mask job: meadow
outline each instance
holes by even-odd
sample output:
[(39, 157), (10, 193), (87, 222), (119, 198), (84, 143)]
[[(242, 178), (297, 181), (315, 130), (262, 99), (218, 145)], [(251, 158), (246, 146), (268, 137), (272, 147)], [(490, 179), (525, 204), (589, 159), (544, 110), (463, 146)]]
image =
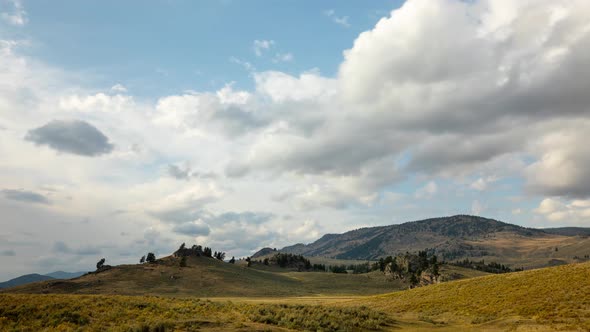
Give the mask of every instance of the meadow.
[[(24, 290), (39, 290), (35, 288), (15, 288), (21, 294), (6, 292), (0, 294), (0, 330), (5, 331), (241, 331), (361, 331), (369, 330), (422, 331), (590, 331), (590, 262), (496, 275), (487, 275), (475, 270), (470, 278), (376, 295), (362, 296), (363, 286), (355, 287), (359, 277), (367, 279), (368, 275), (345, 275), (322, 273), (287, 272), (279, 274), (294, 285), (315, 285), (314, 294), (308, 294), (312, 289), (308, 288), (296, 295), (283, 296), (285, 291), (278, 292), (277, 288), (247, 290), (259, 296), (232, 296), (233, 290), (224, 295), (220, 292), (205, 292), (216, 296), (208, 297), (166, 293), (155, 296), (145, 296), (152, 293), (149, 288), (143, 290), (143, 295), (131, 296), (115, 295), (111, 293), (93, 294), (25, 294)], [(47, 281), (36, 285), (42, 290)], [(449, 266), (460, 273), (463, 269)]]
[(337, 331), (380, 330), (394, 326), (394, 321), (387, 315), (365, 307), (343, 307), (294, 304), (246, 303), (240, 302), (169, 298), (141, 296), (91, 295), (52, 295), (2, 294), (0, 298), (0, 330), (5, 331), (127, 331), (131, 332), (190, 331), (224, 331), (228, 330), (247, 331), (282, 331), (286, 330)]

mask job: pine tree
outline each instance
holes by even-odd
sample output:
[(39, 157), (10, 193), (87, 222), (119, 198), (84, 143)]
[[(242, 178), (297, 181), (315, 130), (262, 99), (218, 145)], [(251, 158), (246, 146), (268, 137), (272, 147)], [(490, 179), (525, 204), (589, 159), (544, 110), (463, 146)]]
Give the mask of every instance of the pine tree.
[(180, 267), (186, 267), (187, 265), (187, 258), (186, 256), (182, 256), (181, 260), (180, 261)]
[(147, 254), (146, 261), (149, 263), (154, 263), (156, 262), (156, 258), (155, 254), (150, 252), (150, 253)]
[(96, 266), (97, 270), (103, 267), (105, 262), (105, 258), (102, 258), (101, 260), (97, 262)]

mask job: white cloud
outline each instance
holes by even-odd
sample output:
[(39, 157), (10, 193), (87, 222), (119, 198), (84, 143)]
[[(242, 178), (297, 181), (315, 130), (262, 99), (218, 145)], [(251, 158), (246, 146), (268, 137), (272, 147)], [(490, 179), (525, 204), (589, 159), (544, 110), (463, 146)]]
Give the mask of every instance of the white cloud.
[(21, 26), (25, 25), (28, 21), (27, 13), (24, 8), (21, 0), (5, 0), (4, 5), (8, 8), (2, 8), (2, 4), (0, 2), (0, 9), (4, 9), (2, 10), (6, 12), (1, 12), (0, 16), (4, 21), (12, 25)]
[(119, 94), (115, 95), (109, 95), (102, 93), (98, 93), (93, 95), (72, 95), (60, 97), (59, 102), (59, 107), (64, 110), (68, 111), (87, 112), (121, 112), (133, 109), (135, 105), (133, 97)]
[(274, 46), (275, 42), (272, 40), (254, 40), (253, 45), (253, 50), (256, 56), (260, 57), (264, 54), (263, 53), (269, 50)]
[(123, 85), (119, 83), (118, 83), (111, 87), (111, 91), (118, 93), (125, 93), (127, 92), (127, 88)]
[(335, 10), (331, 9), (327, 10), (323, 12), (325, 16), (329, 17), (332, 21), (333, 22), (344, 27), (350, 27), (351, 25), (348, 20), (349, 20), (349, 16), (337, 16)]
[(491, 183), (497, 182), (498, 178), (497, 177), (492, 175), (492, 176), (481, 177), (476, 180), (470, 184), (470, 188), (480, 191), (485, 191)]
[[(464, 199), (476, 215), (487, 212), (481, 196), (497, 179), (512, 179), (517, 192), (524, 180), (527, 192), (509, 194), (546, 198), (534, 212), (557, 223), (583, 224), (588, 217), (590, 153), (585, 142), (590, 123), (590, 93), (590, 32), (587, 22), (590, 12), (586, 0), (556, 1), (513, 1), (410, 0), (361, 35), (347, 51), (335, 77), (328, 77), (313, 69), (296, 75), (275, 71), (257, 72), (251, 63), (234, 57), (229, 60), (250, 71), (255, 88), (243, 91), (230, 83), (216, 91), (185, 91), (150, 99), (131, 95), (119, 84), (108, 91), (79, 87), (79, 73), (69, 73), (20, 54), (21, 41), (0, 40), (0, 154), (0, 181), (5, 188), (18, 188), (47, 197), (51, 204), (38, 204), (25, 210), (21, 201), (0, 199), (0, 210), (8, 225), (5, 232), (24, 245), (15, 249), (19, 255), (47, 250), (64, 235), (59, 232), (66, 221), (74, 240), (112, 239), (125, 232), (124, 244), (139, 253), (153, 247), (164, 254), (189, 237), (242, 255), (264, 245), (279, 246), (312, 239), (323, 231), (356, 227), (368, 219), (379, 213), (373, 206), (398, 201), (400, 196), (390, 192), (405, 191), (404, 195), (425, 198), (440, 194), (439, 182), (448, 178), (483, 193), (466, 192)], [(23, 140), (29, 130), (62, 118), (83, 121), (101, 129), (117, 149), (91, 161), (74, 156), (53, 153)], [(293, 58), (279, 50), (272, 40), (258, 40), (252, 45), (260, 56), (278, 55), (284, 61)], [(26, 239), (18, 233), (20, 227), (39, 230), (46, 242), (24, 246)], [(417, 189), (395, 186), (404, 179), (429, 179)], [(119, 248), (103, 248), (104, 243), (87, 244), (113, 256)], [(83, 243), (64, 241), (71, 248), (83, 248)], [(512, 213), (528, 217), (529, 210), (514, 209)], [(213, 175), (225, 169), (231, 178)], [(72, 264), (86, 264), (84, 258), (76, 257)], [(332, 19), (338, 18), (333, 10), (325, 14)], [(44, 191), (46, 187), (60, 188), (54, 192)], [(279, 217), (293, 215), (288, 221)]]
[(294, 60), (294, 57), (292, 53), (277, 53), (273, 59), (272, 61), (275, 63), (286, 62), (290, 62)]
[(438, 185), (433, 181), (429, 181), (429, 182), (424, 185), (424, 186), (417, 189), (415, 193), (415, 197), (418, 198), (430, 198), (434, 196), (438, 191)]
[(560, 130), (556, 132), (547, 134), (536, 143), (533, 149), (535, 153), (539, 155), (539, 159), (526, 168), (525, 173), (529, 190), (538, 193), (554, 196), (585, 197), (590, 197), (590, 145), (581, 143), (586, 140), (590, 126), (590, 119), (569, 125), (567, 130)]
[(576, 200), (569, 202), (563, 200), (551, 198), (547, 198), (543, 200), (535, 210), (535, 213), (542, 215), (549, 221), (559, 223), (559, 224), (582, 225), (587, 226), (588, 219), (590, 218), (590, 200)]
[(273, 71), (268, 71), (259, 73), (254, 76), (258, 93), (269, 97), (273, 102), (282, 103), (290, 101), (299, 102), (310, 101), (314, 103), (331, 100), (336, 94), (336, 82), (331, 79), (323, 77), (315, 71), (305, 72), (296, 77), (281, 72)]

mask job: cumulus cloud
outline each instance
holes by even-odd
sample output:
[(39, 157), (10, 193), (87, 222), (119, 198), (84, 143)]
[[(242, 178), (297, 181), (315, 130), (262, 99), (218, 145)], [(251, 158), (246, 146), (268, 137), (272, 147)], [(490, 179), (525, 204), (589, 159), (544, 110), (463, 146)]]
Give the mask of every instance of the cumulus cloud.
[(540, 202), (539, 206), (535, 209), (535, 213), (543, 216), (550, 221), (570, 224), (587, 225), (587, 221), (590, 216), (590, 200), (575, 200), (568, 202), (560, 199), (550, 198), (546, 198)]
[(158, 100), (156, 107), (156, 112), (153, 120), (156, 124), (186, 131), (195, 131), (199, 133), (211, 132), (215, 133), (220, 132), (229, 138), (245, 134), (252, 130), (263, 127), (267, 122), (263, 115), (259, 114), (253, 106), (255, 102), (253, 96), (245, 91), (235, 91), (229, 84), (214, 93), (190, 93), (182, 95), (164, 97)]
[(570, 130), (553, 133), (546, 135), (536, 145), (534, 149), (541, 157), (525, 169), (528, 190), (537, 193), (552, 196), (567, 196), (577, 198), (590, 197), (590, 147), (586, 144), (579, 144), (587, 139), (590, 122), (586, 122), (582, 125), (578, 124)]
[[(104, 93), (96, 93), (98, 94), (86, 95), (72, 95), (61, 97), (59, 101), (59, 108), (69, 111), (92, 112), (105, 112), (110, 113), (112, 112), (117, 113), (132, 109), (135, 107), (135, 103), (132, 97), (120, 94), (112, 95), (108, 95)], [(120, 85), (116, 85), (110, 90), (118, 92), (124, 92), (126, 91), (124, 87)]]
[(297, 209), (302, 210), (316, 209), (326, 207), (342, 209), (354, 206), (370, 207), (378, 200), (380, 189), (388, 185), (393, 185), (404, 177), (399, 173), (395, 163), (390, 160), (385, 159), (367, 163), (355, 174), (344, 174), (327, 172), (316, 176), (297, 177), (301, 184), (290, 190), (276, 193), (272, 198), (277, 201), (291, 201)]
[[(441, 196), (438, 184), (460, 184), (460, 198), (448, 198), (457, 206), (471, 207), (474, 213), (485, 213), (486, 191), (497, 178), (526, 201), (547, 198), (534, 213), (560, 223), (584, 220), (590, 178), (587, 146), (583, 145), (589, 128), (590, 34), (587, 23), (590, 11), (586, 0), (554, 1), (511, 1), (409, 0), (356, 39), (332, 78), (313, 70), (292, 74), (275, 71), (257, 72), (252, 64), (236, 58), (229, 59), (249, 70), (255, 87), (250, 90), (237, 89), (231, 83), (216, 91), (188, 91), (160, 96), (155, 101), (128, 96), (120, 85), (102, 93), (69, 86), (56, 68), (47, 68), (37, 60), (18, 55), (20, 42), (0, 40), (0, 118), (0, 155), (10, 156), (0, 162), (0, 179), (6, 188), (40, 188), (46, 184), (64, 185), (56, 197), (71, 196), (65, 208), (52, 199), (51, 209), (108, 223), (101, 230), (132, 234), (134, 229), (147, 229), (133, 244), (138, 248), (148, 247), (166, 254), (184, 236), (206, 237), (208, 245), (243, 253), (263, 245), (279, 245), (320, 235), (323, 229), (338, 230), (383, 218), (382, 206), (370, 211), (370, 207), (379, 202), (396, 201), (399, 197), (388, 192), (402, 192), (406, 198)], [(23, 133), (43, 123), (47, 125), (30, 130), (26, 140), (62, 152), (91, 156), (110, 154), (107, 158), (70, 158), (66, 164), (57, 153), (37, 153), (35, 146), (22, 140)], [(290, 57), (268, 40), (259, 40), (259, 53), (271, 61), (280, 54), (285, 61)], [(96, 128), (69, 121), (48, 121), (65, 117), (82, 119), (108, 131), (109, 139)], [(179, 161), (190, 160), (202, 170), (225, 170), (227, 177), (213, 177)], [(128, 212), (101, 219), (103, 212), (122, 209)], [(0, 205), (13, 209), (27, 207), (1, 200)], [(61, 215), (44, 224), (54, 227), (63, 219)], [(530, 220), (530, 210), (512, 210)], [(78, 251), (63, 244), (55, 248), (72, 253)], [(407, 186), (423, 178), (417, 189)], [(1, 211), (16, 216), (22, 211)], [(276, 216), (292, 214), (288, 221)], [(519, 192), (524, 181), (527, 194)], [(342, 18), (332, 11), (326, 16)], [(115, 151), (110, 139), (120, 148)]]
[(21, 189), (17, 190), (13, 189), (5, 189), (1, 191), (6, 199), (23, 202), (29, 203), (42, 204), (50, 204), (49, 199), (45, 196), (41, 194), (34, 192)]
[(97, 156), (110, 153), (114, 147), (105, 135), (95, 127), (85, 121), (75, 120), (54, 120), (44, 125), (29, 131), (26, 136), (25, 139), (39, 145), (46, 145), (57, 151), (84, 156)]
[[(269, 72), (256, 74), (257, 91), (275, 103), (299, 105), (298, 119), (319, 115), (314, 120), (315, 126), (306, 127), (298, 120), (287, 118), (262, 133), (241, 158), (234, 159), (228, 167), (229, 173), (239, 175), (262, 169), (303, 174), (357, 174), (366, 163), (386, 157), (408, 156), (408, 161), (402, 171), (412, 174), (467, 176), (511, 158), (528, 160), (535, 137), (572, 125), (563, 122), (561, 126), (547, 127), (548, 122), (566, 119), (577, 121), (587, 118), (590, 96), (581, 87), (590, 86), (590, 72), (580, 65), (589, 59), (590, 33), (584, 22), (590, 10), (582, 0), (565, 4), (548, 1), (508, 3), (485, 1), (443, 1), (411, 0), (378, 22), (374, 28), (359, 35), (352, 48), (346, 51), (336, 80), (313, 74), (296, 78), (283, 73)], [(564, 162), (534, 166), (528, 170), (530, 187), (536, 193), (581, 196), (589, 186), (582, 181), (559, 184), (537, 183), (533, 179), (548, 178), (535, 175), (544, 169), (558, 167), (565, 173), (573, 173), (582, 179), (586, 154), (581, 151), (575, 158), (572, 152)], [(483, 182), (475, 185), (482, 189)]]

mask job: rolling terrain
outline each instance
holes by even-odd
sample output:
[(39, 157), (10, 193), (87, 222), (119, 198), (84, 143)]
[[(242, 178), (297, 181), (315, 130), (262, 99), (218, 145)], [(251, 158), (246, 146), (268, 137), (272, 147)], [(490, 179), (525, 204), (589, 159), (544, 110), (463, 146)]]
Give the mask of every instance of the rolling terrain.
[(280, 249), (281, 252), (300, 254), (309, 257), (317, 256), (338, 259), (348, 259), (371, 260), (390, 255), (407, 252), (414, 252), (428, 248), (433, 248), (442, 260), (452, 261), (465, 259), (495, 261), (515, 267), (523, 267), (530, 268), (584, 261), (586, 255), (590, 255), (590, 239), (587, 228), (555, 228), (546, 230), (523, 227), (477, 216), (457, 215), (450, 217), (435, 218), (387, 226), (363, 228), (340, 234), (327, 234), (311, 244), (298, 244)]
[(283, 298), (238, 298), (209, 300), (167, 297), (102, 295), (17, 294), (9, 293), (0, 294), (0, 329), (84, 331), (104, 330), (125, 331), (280, 331), (307, 330), (337, 331), (341, 330), (412, 331), (556, 331), (586, 331), (590, 329), (590, 262), (513, 273), (487, 276), (438, 284), (376, 296), (349, 296), (346, 300), (332, 297), (317, 297), (316, 305), (302, 304), (303, 299), (295, 297)]
[[(298, 272), (288, 269), (268, 267), (261, 264), (255, 264), (251, 267), (239, 264), (232, 264), (205, 257), (187, 257), (187, 267), (179, 267), (179, 258), (170, 256), (161, 259), (154, 264), (121, 265), (99, 272), (95, 272), (70, 280), (51, 280), (14, 287), (2, 291), (11, 293), (100, 294), (141, 295), (149, 294), (154, 295), (186, 297), (190, 296), (207, 297), (255, 297), (316, 296), (342, 296), (380, 294), (408, 288), (408, 280), (390, 280), (380, 271), (362, 274), (340, 274), (325, 272)], [(451, 275), (455, 278), (466, 278), (484, 275), (487, 273), (453, 266), (441, 267), (441, 275)]]
[(428, 329), (432, 329), (433, 325), (443, 330), (453, 331), (460, 327), (471, 329), (475, 328), (489, 330), (524, 330), (547, 331), (563, 330), (570, 331), (590, 331), (590, 262), (505, 274), (487, 276), (433, 285), (385, 295), (370, 297), (348, 303), (350, 306), (367, 305), (374, 309), (385, 312), (399, 319), (426, 322)]

